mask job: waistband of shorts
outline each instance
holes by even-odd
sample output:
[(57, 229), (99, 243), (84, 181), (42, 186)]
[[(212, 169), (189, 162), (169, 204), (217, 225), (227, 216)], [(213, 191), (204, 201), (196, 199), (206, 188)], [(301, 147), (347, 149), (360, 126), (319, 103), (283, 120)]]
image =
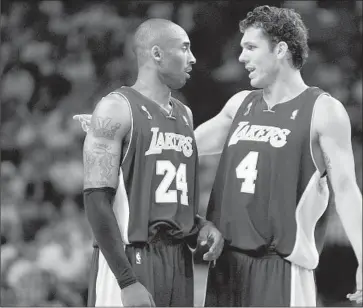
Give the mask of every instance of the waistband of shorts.
[(274, 246), (264, 246), (258, 249), (254, 250), (246, 250), (231, 246), (227, 246), (226, 249), (231, 251), (238, 252), (253, 258), (263, 258), (278, 257), (283, 258), (283, 256), (278, 252)]
[(168, 246), (179, 245), (185, 243), (185, 239), (183, 238), (177, 238), (174, 236), (170, 236), (172, 235), (162, 232), (157, 232), (150, 240), (149, 238), (148, 244), (153, 244), (151, 245), (160, 244), (158, 243), (163, 244)]
[[(133, 242), (129, 244), (125, 245), (139, 248), (143, 247), (147, 245), (158, 245), (158, 244), (166, 246), (173, 246), (182, 244), (186, 244), (187, 242), (185, 238), (177, 238), (166, 233), (162, 232), (157, 232), (154, 236), (149, 239), (148, 242)], [(95, 240), (93, 243), (93, 248), (99, 248), (99, 246)]]

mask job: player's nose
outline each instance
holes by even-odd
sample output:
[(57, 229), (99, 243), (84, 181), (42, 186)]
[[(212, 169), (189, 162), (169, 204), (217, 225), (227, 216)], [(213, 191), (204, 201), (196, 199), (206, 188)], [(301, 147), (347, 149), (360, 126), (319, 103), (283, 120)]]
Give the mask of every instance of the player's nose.
[(246, 56), (246, 53), (245, 53), (242, 51), (238, 59), (240, 61), (238, 62), (245, 63), (247, 62)]
[(196, 59), (191, 51), (189, 53), (189, 63), (192, 64), (192, 65), (196, 63)]

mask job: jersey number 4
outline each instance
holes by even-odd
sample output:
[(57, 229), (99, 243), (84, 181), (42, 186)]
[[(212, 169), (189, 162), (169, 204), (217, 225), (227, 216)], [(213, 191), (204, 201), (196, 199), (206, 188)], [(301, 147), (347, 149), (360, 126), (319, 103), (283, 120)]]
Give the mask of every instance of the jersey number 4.
[[(178, 199), (177, 190), (181, 191), (180, 199), (180, 203), (184, 205), (188, 206), (188, 196), (187, 194), (188, 190), (186, 172), (186, 165), (182, 162), (177, 170), (174, 164), (167, 160), (160, 160), (156, 162), (156, 174), (159, 175), (164, 175), (164, 176), (158, 187), (155, 192), (155, 199), (157, 203), (177, 203)], [(176, 190), (170, 189), (170, 186), (175, 178), (176, 182)]]
[(257, 164), (259, 152), (251, 151), (245, 156), (239, 164), (236, 169), (236, 174), (237, 178), (244, 179), (243, 183), (242, 181), (241, 192), (247, 193), (254, 194), (255, 190), (255, 183), (254, 183), (257, 177), (258, 172), (256, 166), (257, 168)]

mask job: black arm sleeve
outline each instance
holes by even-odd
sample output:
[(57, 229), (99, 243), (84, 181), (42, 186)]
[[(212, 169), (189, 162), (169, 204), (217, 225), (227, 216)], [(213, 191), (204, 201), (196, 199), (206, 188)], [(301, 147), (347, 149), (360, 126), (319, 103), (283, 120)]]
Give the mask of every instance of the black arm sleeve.
[(126, 287), (136, 282), (137, 280), (129, 261), (125, 253), (124, 245), (112, 207), (113, 201), (116, 190), (107, 186), (102, 188), (95, 188), (85, 189), (83, 193), (84, 197), (85, 212), (98, 245), (108, 264), (115, 276), (121, 289)]

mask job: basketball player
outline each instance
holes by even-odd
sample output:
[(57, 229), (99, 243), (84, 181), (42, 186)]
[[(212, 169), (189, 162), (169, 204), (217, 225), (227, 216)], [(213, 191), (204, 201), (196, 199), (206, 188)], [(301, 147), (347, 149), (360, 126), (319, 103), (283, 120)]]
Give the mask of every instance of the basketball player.
[(96, 240), (93, 261), (92, 283), (89, 289), (88, 306), (193, 306), (193, 267), (192, 254), (187, 244), (189, 238), (196, 234), (201, 227), (206, 237), (212, 238), (212, 246), (205, 256), (206, 261), (214, 259), (222, 251), (223, 239), (217, 229), (197, 216), (197, 173), (198, 155), (194, 137), (192, 115), (190, 109), (171, 96), (171, 89), (179, 89), (185, 84), (193, 65), (196, 61), (190, 49), (190, 42), (187, 34), (181, 27), (169, 21), (160, 19), (150, 19), (140, 25), (135, 34), (134, 40), (139, 72), (136, 83), (131, 87), (122, 87), (112, 92), (101, 100), (95, 108), (84, 144), (84, 203), (87, 216)]
[[(308, 56), (307, 30), (299, 14), (290, 9), (262, 6), (248, 13), (247, 18), (240, 22), (242, 52), (239, 58), (249, 73), (251, 86), (259, 90), (242, 91), (234, 95), (219, 114), (196, 129), (195, 133), (198, 147), (201, 169), (208, 170), (208, 177), (217, 172), (207, 212), (207, 219), (212, 221), (225, 238), (224, 249), (214, 268), (209, 268), (205, 306), (316, 306), (314, 271), (318, 264), (322, 237), (314, 230), (320, 223), (328, 204), (327, 177), (331, 183), (339, 216), (356, 255), (359, 264), (356, 277), (356, 292), (347, 298), (362, 303), (362, 197), (356, 181), (351, 139), (351, 129), (348, 116), (341, 102), (319, 88), (307, 86), (299, 73)], [(216, 171), (216, 163), (219, 159), (219, 165)]]

